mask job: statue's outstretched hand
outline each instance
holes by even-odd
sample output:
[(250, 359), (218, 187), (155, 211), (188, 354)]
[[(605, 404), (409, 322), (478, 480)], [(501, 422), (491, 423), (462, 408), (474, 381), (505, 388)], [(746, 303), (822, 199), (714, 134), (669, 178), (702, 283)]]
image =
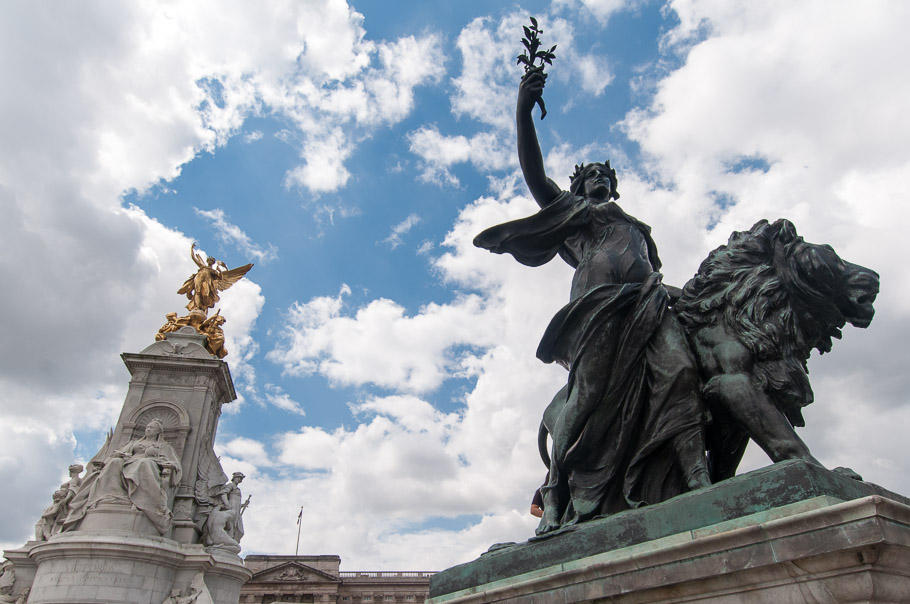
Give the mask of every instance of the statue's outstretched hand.
[(542, 96), (547, 75), (542, 72), (542, 67), (529, 71), (522, 79), (519, 86), (518, 99), (518, 113), (530, 113), (534, 105), (537, 104), (541, 107), (542, 117), (546, 112), (543, 102)]

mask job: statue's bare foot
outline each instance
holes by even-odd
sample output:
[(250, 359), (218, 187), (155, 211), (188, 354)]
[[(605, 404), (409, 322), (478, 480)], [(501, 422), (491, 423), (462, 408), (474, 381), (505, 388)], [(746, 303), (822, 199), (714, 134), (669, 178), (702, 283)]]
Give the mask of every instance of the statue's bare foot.
[(863, 481), (863, 478), (856, 472), (850, 468), (844, 467), (837, 467), (833, 469), (833, 472), (837, 473), (849, 478), (859, 481)]
[(549, 533), (558, 529), (560, 524), (556, 523), (549, 523), (541, 522), (535, 531), (536, 536), (541, 536)]
[(535, 531), (536, 536), (540, 536), (551, 532), (560, 528), (560, 524), (552, 513), (547, 513), (550, 508), (545, 508), (544, 513), (539, 524), (539, 525)]

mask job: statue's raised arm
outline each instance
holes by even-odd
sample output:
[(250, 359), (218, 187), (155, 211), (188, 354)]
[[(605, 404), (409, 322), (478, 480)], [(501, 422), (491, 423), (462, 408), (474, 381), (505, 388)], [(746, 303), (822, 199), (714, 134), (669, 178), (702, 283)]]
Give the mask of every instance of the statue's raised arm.
[(523, 26), (525, 36), (521, 41), (525, 50), (517, 59), (518, 64), (524, 64), (525, 74), (521, 81), (519, 88), (516, 116), (519, 160), (525, 180), (536, 202), (542, 207), (552, 203), (561, 192), (558, 186), (546, 176), (541, 152), (532, 117), (532, 110), (535, 104), (542, 110), (540, 116), (543, 120), (547, 113), (542, 95), (547, 75), (544, 70), (546, 65), (551, 65), (555, 55), (556, 44), (548, 49), (541, 49), (541, 41), (539, 36), (542, 32), (535, 17), (530, 17), (530, 26)]
[(201, 269), (206, 268), (206, 265), (202, 258), (196, 251), (196, 244), (194, 241), (191, 246), (191, 258), (197, 266)]
[(546, 174), (542, 154), (533, 121), (532, 108), (541, 101), (547, 75), (541, 70), (531, 70), (523, 77), (519, 86), (516, 115), (518, 158), (526, 184), (535, 200), (542, 207), (552, 202), (562, 191)]

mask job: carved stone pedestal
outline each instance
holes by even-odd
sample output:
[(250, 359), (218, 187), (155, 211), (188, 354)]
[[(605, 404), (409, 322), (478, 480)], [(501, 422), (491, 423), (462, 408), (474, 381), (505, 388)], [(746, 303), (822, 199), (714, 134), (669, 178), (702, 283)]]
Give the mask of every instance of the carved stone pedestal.
[[(800, 462), (785, 462), (671, 501), (583, 524), (570, 531), (540, 541), (503, 547), (470, 562), (439, 573), (431, 579), (429, 604), (546, 603), (604, 602), (628, 604), (693, 602), (765, 604), (840, 603), (887, 603), (910, 602), (910, 506), (905, 498)], [(863, 491), (881, 492), (846, 501), (842, 500)]]
[(238, 555), (203, 546), (203, 523), (213, 504), (206, 494), (227, 480), (212, 449), (222, 405), (237, 398), (227, 364), (206, 352), (205, 338), (189, 327), (172, 333), (139, 353), (121, 355), (132, 377), (120, 417), (104, 448), (94, 457), (70, 506), (80, 513), (67, 513), (63, 531), (42, 542), (30, 542), (21, 548), (5, 552), (15, 568), (15, 595), (30, 589), (29, 604), (96, 603), (125, 603), (160, 604), (176, 590), (185, 596), (199, 593), (196, 603), (238, 604), (240, 586), (252, 576)]
[(34, 575), (28, 600), (30, 604), (93, 603), (160, 603), (175, 589), (182, 591), (189, 589), (195, 576), (201, 572), (213, 602), (237, 602), (240, 587), (251, 575), (238, 557), (206, 552), (201, 545), (180, 544), (165, 538), (96, 535), (78, 531), (58, 535), (46, 542), (31, 542), (24, 547), (6, 553), (16, 565), (17, 578), (29, 565), (33, 565)]

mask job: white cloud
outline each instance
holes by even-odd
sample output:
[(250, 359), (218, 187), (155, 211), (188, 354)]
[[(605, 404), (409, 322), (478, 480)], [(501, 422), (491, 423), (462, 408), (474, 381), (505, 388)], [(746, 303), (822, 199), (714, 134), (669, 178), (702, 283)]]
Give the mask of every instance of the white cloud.
[[(430, 56), (442, 56), (439, 37), (432, 33), (420, 38), (409, 36), (391, 42), (377, 43), (361, 41), (354, 45), (365, 59), (361, 69), (351, 70), (345, 77), (334, 80), (321, 80), (302, 74), (270, 90), (266, 97), (270, 103), (285, 110), (303, 135), (301, 154), (304, 163), (288, 172), (285, 182), (287, 186), (304, 186), (316, 193), (334, 191), (344, 186), (351, 176), (344, 164), (355, 148), (355, 141), (371, 128), (400, 121), (410, 113), (414, 104), (413, 89), (417, 86), (438, 80), (445, 71), (441, 62), (426, 59)], [(360, 38), (364, 34), (358, 19), (352, 19), (352, 25)], [(320, 31), (318, 36), (331, 45), (331, 32)], [(369, 68), (373, 55), (377, 56), (378, 66)]]
[[(422, 399), (407, 395), (371, 398), (352, 407), (363, 420), (353, 429), (339, 428), (331, 432), (311, 427), (283, 434), (276, 443), (280, 462), (295, 470), (296, 480), (279, 479), (258, 485), (258, 492), (285, 515), (251, 515), (246, 546), (248, 551), (275, 550), (275, 536), (285, 533), (284, 527), (291, 510), (305, 501), (303, 532), (308, 546), (315, 550), (343, 551), (346, 566), (388, 569), (415, 568), (415, 553), (440, 542), (452, 543), (450, 552), (419, 555), (422, 568), (435, 569), (478, 556), (493, 542), (526, 538), (533, 530), (534, 521), (525, 513), (530, 495), (543, 474), (512, 471), (516, 459), (497, 445), (499, 456), (489, 457), (489, 450), (465, 450), (474, 441), (454, 437), (463, 430), (459, 415), (442, 413)], [(438, 517), (482, 516), (477, 525), (461, 531), (421, 528)], [(506, 439), (521, 421), (501, 426), (494, 421), (491, 430), (506, 428)], [(345, 522), (332, 525), (326, 518), (346, 518)], [(293, 534), (284, 537), (293, 543)], [(318, 498), (306, 494), (319, 492)]]
[(644, 4), (644, 0), (553, 0), (554, 9), (564, 9), (570, 7), (580, 7), (596, 18), (601, 25), (606, 25), (610, 17), (615, 14), (624, 10), (628, 10)]
[(461, 74), (453, 80), (454, 89), (451, 99), (453, 113), (457, 116), (467, 116), (502, 130), (512, 129), (515, 82), (520, 73), (515, 67), (515, 32), (520, 30), (526, 17), (515, 13), (499, 21), (486, 18), (476, 18), (461, 31), (456, 42), (463, 61)]
[(416, 214), (412, 213), (403, 221), (393, 227), (390, 235), (381, 242), (387, 243), (394, 249), (401, 245), (403, 236), (409, 232), (413, 227), (420, 223), (422, 219)]
[(366, 89), (371, 92), (388, 121), (399, 121), (410, 113), (414, 106), (413, 89), (424, 83), (438, 81), (444, 73), (445, 54), (441, 51), (441, 38), (434, 33), (419, 39), (412, 36), (403, 37), (396, 41), (379, 45), (378, 53), (382, 69), (375, 74), (386, 76), (367, 78)]
[(304, 416), (305, 412), (300, 403), (292, 399), (281, 387), (270, 384), (265, 384), (265, 397), (269, 404), (271, 404), (281, 409), (297, 415)]
[(71, 463), (74, 440), (71, 434), (66, 434), (46, 425), (39, 419), (21, 417), (0, 422), (0, 440), (3, 444), (0, 450), (0, 478), (8, 491), (15, 494), (16, 505), (4, 505), (4, 529), (0, 536), (0, 549), (20, 548), (26, 539), (34, 539), (33, 527), (42, 510), (51, 504), (51, 494), (67, 479), (66, 468)]
[(437, 388), (448, 373), (460, 366), (464, 355), (454, 349), (460, 345), (482, 345), (489, 342), (495, 331), (474, 322), (481, 303), (479, 297), (474, 295), (459, 296), (456, 302), (450, 305), (426, 304), (415, 316), (406, 316), (403, 307), (387, 299), (374, 300), (351, 315), (345, 314), (343, 296), (351, 292), (346, 286), (336, 298), (318, 297), (304, 304), (297, 303), (289, 311), (289, 318), (280, 343), (268, 355), (269, 359), (281, 365), (286, 373), (293, 375), (306, 375), (317, 371), (333, 382), (340, 384), (370, 384), (397, 388), (410, 392), (423, 392)]
[(225, 443), (218, 445), (216, 452), (219, 456), (225, 454), (249, 463), (258, 468), (267, 468), (273, 466), (274, 464), (264, 445), (256, 440), (244, 437), (236, 437)]
[(613, 81), (614, 77), (609, 66), (604, 58), (596, 55), (584, 55), (579, 58), (578, 63), (578, 69), (581, 81), (581, 86), (583, 90), (596, 96), (600, 96), (609, 84)]
[(353, 145), (348, 141), (341, 127), (325, 128), (310, 126), (307, 140), (300, 155), (305, 162), (286, 173), (285, 186), (304, 186), (315, 192), (325, 192), (337, 190), (345, 185), (351, 176), (344, 163), (353, 151)]
[(490, 132), (480, 132), (468, 138), (462, 135), (449, 136), (441, 134), (435, 126), (424, 126), (409, 134), (410, 151), (421, 157), (423, 169), (420, 178), (425, 181), (454, 186), (460, 185), (457, 177), (449, 171), (450, 166), (460, 163), (470, 163), (477, 169), (485, 172), (502, 169), (509, 166), (518, 165), (511, 145), (506, 145), (501, 134)]
[(262, 131), (257, 130), (244, 134), (243, 139), (245, 143), (251, 143), (262, 139), (263, 135)]
[(224, 211), (219, 208), (212, 210), (202, 210), (194, 208), (195, 213), (209, 221), (217, 236), (224, 244), (233, 246), (246, 256), (260, 263), (266, 263), (279, 257), (277, 247), (269, 243), (265, 250), (253, 241), (240, 227), (227, 221)]

